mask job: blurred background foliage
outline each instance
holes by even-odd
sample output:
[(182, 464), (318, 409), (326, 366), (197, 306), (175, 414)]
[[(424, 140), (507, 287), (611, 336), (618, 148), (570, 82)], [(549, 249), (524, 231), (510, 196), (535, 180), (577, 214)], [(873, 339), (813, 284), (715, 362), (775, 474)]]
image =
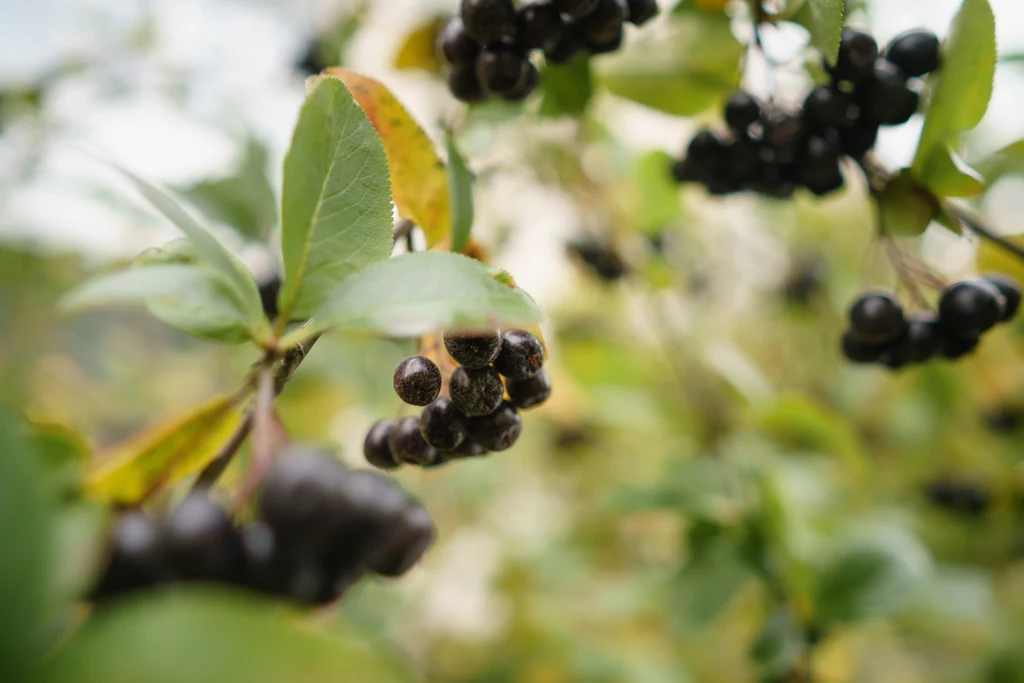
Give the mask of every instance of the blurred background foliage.
[[(406, 668), (423, 680), (470, 683), (802, 681), (893, 683), (964, 681), (1024, 683), (1024, 365), (1021, 323), (991, 336), (974, 357), (897, 373), (846, 366), (836, 350), (847, 303), (866, 284), (892, 286), (896, 278), (877, 245), (865, 187), (851, 172), (845, 191), (824, 200), (714, 199), (671, 183), (667, 169), (697, 126), (717, 120), (721, 99), (740, 85), (796, 103), (815, 72), (806, 30), (789, 20), (764, 30), (776, 73), (752, 50), (748, 3), (705, 0), (664, 1), (659, 22), (633, 34), (624, 54), (544, 69), (542, 92), (524, 105), (490, 104), (463, 110), (444, 92), (432, 38), (454, 2), (132, 2), (117, 9), (87, 0), (12, 1), (0, 13), (0, 307), (0, 399), (33, 419), (38, 479), (52, 484), (55, 568), (44, 602), (54, 606), (46, 630), (51, 644), (83, 616), (65, 602), (88, 582), (105, 514), (74, 494), (75, 473), (86, 457), (216, 393), (234, 390), (256, 353), (203, 344), (142, 314), (120, 313), (62, 319), (55, 304), (89, 274), (112, 269), (174, 236), (81, 148), (98, 148), (141, 173), (175, 187), (211, 220), (260, 277), (274, 267), (261, 241), (275, 234), (281, 160), (307, 75), (340, 63), (383, 79), (437, 141), (452, 127), (477, 177), (475, 240), (544, 306), (555, 392), (512, 451), (438, 470), (397, 474), (432, 510), (440, 538), (422, 566), (401, 582), (364, 581), (333, 612), (304, 618), (352, 649), (350, 653), (278, 635), (273, 617), (220, 596), (191, 596), (195, 609), (159, 596), (113, 615), (58, 666), (111, 659), (108, 681), (139, 680), (132, 633), (150, 628), (168, 652), (147, 680), (194, 680), (174, 648), (231, 662), (212, 665), (227, 680), (326, 680), (334, 660), (371, 681), (404, 680)], [(413, 347), (408, 342), (328, 338), (321, 342), (280, 400), (293, 438), (335, 446), (348, 463), (359, 464), (361, 439), (376, 416), (396, 413), (390, 372)], [(994, 184), (978, 204), (1004, 234), (1020, 233), (1019, 150), (991, 154), (1024, 134), (1018, 111), (1024, 11), (1011, 0), (994, 2), (1002, 56), (992, 111), (970, 141), (968, 155)], [(948, 277), (990, 266), (1023, 275), (1024, 266), (935, 227), (903, 245)], [(850, 19), (876, 28), (881, 41), (917, 24), (944, 33), (957, 2), (849, 2)], [(919, 121), (881, 141), (880, 156), (893, 167), (909, 161)], [(243, 668), (252, 650), (211, 636), (236, 629), (271, 653)], [(0, 591), (46, 582), (48, 573), (8, 580), (0, 570)], [(801, 2), (773, 3), (772, 13), (801, 21)], [(15, 616), (0, 615), (0, 637)]]

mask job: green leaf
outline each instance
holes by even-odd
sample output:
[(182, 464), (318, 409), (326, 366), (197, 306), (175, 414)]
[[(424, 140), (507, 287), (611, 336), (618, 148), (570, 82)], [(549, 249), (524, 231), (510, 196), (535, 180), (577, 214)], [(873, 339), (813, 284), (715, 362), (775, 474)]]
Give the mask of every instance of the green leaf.
[(196, 472), (209, 463), (241, 422), (242, 415), (235, 398), (221, 395), (185, 413), (148, 430), (102, 455), (85, 475), (85, 490), (92, 498), (106, 502), (125, 504), (136, 504), (160, 489)]
[(282, 205), (282, 243), (285, 277), (280, 297), (281, 320), (309, 316), (345, 278), (371, 263), (387, 258), (392, 250), (392, 214), (390, 184), (384, 149), (373, 126), (344, 84), (335, 77), (323, 77), (316, 82), (304, 103), (285, 162)]
[(416, 336), (443, 328), (474, 327), (524, 326), (540, 322), (544, 317), (531, 298), (518, 287), (499, 281), (500, 274), (474, 259), (448, 252), (418, 252), (397, 257), (370, 266), (343, 283), (314, 314), (312, 325), (303, 328), (281, 343), (286, 346), (296, 341), (295, 336), (306, 337), (333, 328), (348, 332), (370, 332), (393, 336)]
[(694, 555), (674, 579), (671, 594), (671, 610), (677, 621), (684, 627), (702, 627), (713, 621), (727, 608), (736, 594), (750, 576), (735, 539), (725, 535), (720, 534), (698, 544), (692, 548)]
[(593, 94), (593, 79), (590, 56), (582, 51), (566, 64), (548, 64), (544, 67), (541, 78), (542, 98), (539, 107), (539, 114), (546, 117), (579, 116), (585, 112)]
[(318, 633), (294, 611), (247, 596), (198, 589), (186, 590), (129, 601), (94, 615), (73, 637), (54, 652), (45, 665), (41, 683), (206, 683), (237, 681), (249, 683), (410, 683), (415, 679), (392, 653), (377, 653), (361, 640)]
[(638, 230), (646, 234), (661, 234), (667, 225), (679, 217), (681, 210), (680, 194), (678, 184), (673, 181), (670, 170), (674, 161), (670, 155), (661, 151), (652, 151), (643, 155), (637, 160), (634, 172), (637, 197), (635, 212)]
[(953, 20), (943, 56), (942, 67), (930, 80), (932, 86), (930, 101), (913, 165), (914, 174), (921, 177), (933, 154), (942, 154), (946, 144), (955, 144), (960, 134), (975, 127), (981, 120), (987, 110), (992, 93), (996, 61), (995, 19), (988, 0), (964, 0), (959, 11)]
[(940, 197), (973, 197), (982, 194), (986, 188), (985, 183), (979, 172), (966, 164), (958, 154), (948, 147), (942, 146), (934, 149), (919, 177), (920, 181), (930, 188), (934, 194)]
[(974, 165), (990, 186), (1006, 175), (1024, 175), (1024, 140), (1019, 140), (1005, 147)]
[(932, 220), (936, 218), (939, 212), (939, 204), (934, 195), (905, 171), (899, 174), (879, 193), (875, 195), (885, 230), (894, 234), (908, 236), (917, 236), (924, 232)]
[(464, 251), (469, 240), (474, 220), (474, 200), (473, 193), (474, 177), (457, 146), (454, 136), (450, 132), (447, 136), (448, 170), (448, 177), (451, 196), (452, 226), (452, 251), (459, 252)]
[(50, 575), (51, 513), (40, 467), (26, 439), (27, 434), (21, 421), (5, 409), (0, 410), (0, 537), (4, 545), (0, 565), (0, 681), (29, 681), (29, 670), (40, 650), (39, 636), (47, 603)]
[(823, 54), (829, 63), (834, 64), (837, 57), (841, 38), (845, 6), (844, 0), (806, 0), (790, 20), (803, 26), (808, 29), (811, 39), (811, 44)]
[(117, 167), (136, 187), (147, 200), (194, 243), (198, 262), (206, 264), (223, 279), (238, 312), (237, 318), (244, 321), (253, 338), (258, 341), (266, 340), (270, 335), (269, 324), (264, 314), (258, 288), (252, 275), (242, 262), (229, 251), (204, 227), (200, 224), (174, 199), (162, 190), (124, 169)]
[(667, 113), (686, 116), (703, 112), (719, 104), (739, 86), (745, 48), (731, 32), (729, 19), (725, 14), (694, 12), (672, 17), (670, 33), (659, 38), (640, 40), (629, 44), (621, 51), (597, 64), (598, 82), (615, 94)]
[(31, 447), (39, 461), (43, 477), (56, 499), (68, 499), (77, 494), (81, 469), (91, 455), (91, 448), (81, 435), (65, 425), (53, 423), (32, 424), (31, 437)]
[(186, 196), (197, 204), (206, 214), (235, 228), (244, 236), (254, 239), (263, 239), (276, 222), (277, 210), (274, 192), (267, 175), (268, 154), (266, 148), (257, 140), (250, 138), (237, 167), (228, 177), (195, 184), (185, 190)]
[(751, 656), (769, 676), (780, 676), (790, 671), (804, 653), (806, 649), (804, 632), (789, 610), (784, 608), (777, 608), (771, 612), (751, 649)]

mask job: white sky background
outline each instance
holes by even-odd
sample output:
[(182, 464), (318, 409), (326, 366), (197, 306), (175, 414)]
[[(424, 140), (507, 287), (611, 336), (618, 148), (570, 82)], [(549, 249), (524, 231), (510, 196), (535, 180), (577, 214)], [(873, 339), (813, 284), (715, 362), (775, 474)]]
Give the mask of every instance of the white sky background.
[[(283, 155), (303, 93), (302, 82), (289, 68), (313, 31), (350, 0), (263, 0), (0, 0), (0, 84), (27, 82), (66, 59), (78, 56), (101, 67), (64, 80), (50, 95), (44, 116), (47, 135), (41, 139), (38, 129), (15, 127), (0, 138), (0, 235), (27, 235), (104, 255), (132, 254), (171, 230), (154, 235), (158, 222), (140, 230), (138, 216), (115, 208), (94, 193), (111, 191), (110, 172), (81, 152), (83, 143), (117, 160), (145, 176), (168, 183), (184, 183), (228, 170), (244, 136), (250, 129), (269, 145), (276, 161)], [(349, 53), (356, 67), (386, 79), (428, 127), (454, 105), (435, 84), (418, 75), (394, 74), (387, 67), (397, 41), (419, 20), (438, 8), (454, 9), (457, 0), (375, 0), (371, 27)], [(1024, 136), (1024, 66), (1001, 67), (990, 113), (974, 137), (978, 148), (991, 149)], [(960, 0), (878, 0), (873, 3), (871, 23), (881, 43), (905, 28), (923, 26), (943, 35)], [(990, 0), (996, 12), (1000, 53), (1024, 52), (1024, 4), (1017, 0)], [(634, 142), (677, 152), (690, 124), (643, 118)], [(885, 132), (878, 153), (894, 167), (909, 160), (920, 126), (919, 121)], [(531, 225), (547, 214), (560, 221), (553, 234), (571, 233), (572, 207), (549, 196), (543, 211), (532, 212)], [(31, 151), (42, 149), (37, 178), (26, 185), (11, 176)], [(1015, 191), (999, 201), (1000, 214), (1018, 215), (1023, 207)], [(152, 31), (153, 46), (143, 51), (132, 46), (145, 31)], [(768, 43), (784, 55), (793, 44), (783, 35)], [(499, 209), (497, 218), (514, 219), (515, 208)], [(761, 81), (754, 66), (747, 80)]]

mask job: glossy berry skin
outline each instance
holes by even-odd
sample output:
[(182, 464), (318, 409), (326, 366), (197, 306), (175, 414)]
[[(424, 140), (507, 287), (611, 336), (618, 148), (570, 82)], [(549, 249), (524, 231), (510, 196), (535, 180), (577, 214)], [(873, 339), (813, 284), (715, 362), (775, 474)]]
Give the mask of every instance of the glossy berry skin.
[(562, 39), (566, 32), (566, 25), (562, 15), (551, 2), (543, 1), (534, 1), (522, 5), (517, 12), (517, 41), (526, 49), (549, 50), (555, 48)]
[(641, 26), (645, 24), (655, 17), (659, 11), (657, 0), (628, 0), (628, 21), (637, 26)]
[(937, 36), (933, 33), (921, 30), (915, 30), (906, 32), (895, 38), (886, 49), (885, 55), (886, 59), (894, 64), (908, 77), (919, 77), (934, 71), (939, 67), (940, 55), (940, 42)]
[(454, 18), (445, 25), (438, 39), (439, 47), (447, 63), (454, 66), (470, 66), (474, 65), (482, 46), (465, 31), (465, 27), (460, 19)]
[(168, 517), (165, 527), (166, 546), (171, 563), (177, 576), (184, 579), (206, 581), (229, 581), (237, 576), (241, 562), (241, 550), (231, 517), (219, 506), (202, 493), (192, 493)]
[(449, 398), (441, 397), (422, 411), (420, 418), (420, 430), (425, 441), (431, 446), (437, 449), (446, 451), (456, 449), (466, 437), (465, 418)]
[(142, 512), (132, 511), (121, 515), (113, 529), (110, 553), (105, 571), (91, 597), (97, 601), (156, 585), (167, 579), (170, 572), (167, 560), (162, 528), (158, 522)]
[(463, 441), (452, 453), (445, 454), (450, 458), (464, 458), (479, 457), (487, 454), (488, 450), (468, 436)]
[(408, 416), (395, 421), (389, 434), (388, 444), (395, 459), (401, 462), (418, 465), (426, 465), (435, 461), (437, 456), (436, 450), (424, 440), (420, 430), (420, 420), (416, 417)]
[(402, 361), (396, 368), (393, 378), (393, 385), (397, 395), (407, 404), (418, 406), (427, 406), (436, 399), (440, 392), (442, 381), (441, 373), (436, 364), (428, 358), (421, 356), (413, 356)]
[(525, 62), (527, 71), (525, 79), (519, 85), (512, 89), (501, 93), (501, 97), (507, 101), (521, 101), (526, 99), (536, 89), (540, 82), (540, 73), (536, 66), (530, 61)]
[(578, 18), (586, 16), (595, 10), (599, 4), (599, 0), (552, 0), (552, 4), (562, 13), (574, 18)]
[(339, 492), (344, 485), (347, 470), (339, 461), (324, 453), (307, 448), (297, 447), (283, 452), (264, 480), (257, 503), (258, 516), (270, 526), (281, 543), (316, 555), (332, 545), (336, 530), (332, 522), (339, 517)]
[(475, 65), (469, 66), (452, 68), (448, 73), (447, 79), (450, 92), (457, 99), (466, 103), (478, 103), (487, 100), (487, 91), (483, 86), (477, 74)]
[(280, 564), (277, 543), (272, 529), (265, 522), (257, 521), (240, 529), (239, 536), (242, 558), (242, 571), (240, 580), (243, 585), (253, 590), (268, 593), (272, 593), (278, 589), (280, 582)]
[(946, 359), (955, 360), (961, 358), (971, 353), (976, 350), (980, 343), (980, 337), (968, 338), (953, 336), (945, 336), (943, 340), (942, 354)]
[(882, 292), (872, 292), (862, 296), (852, 306), (849, 314), (850, 330), (862, 340), (883, 343), (897, 339), (904, 333), (906, 326), (902, 307), (898, 301), (890, 295)]
[(481, 446), (489, 451), (498, 452), (506, 450), (512, 446), (518, 439), (522, 431), (522, 420), (514, 406), (508, 402), (502, 402), (498, 409), (489, 415), (467, 419), (467, 427), (470, 437)]
[(398, 577), (409, 571), (432, 544), (436, 535), (436, 528), (430, 514), (421, 504), (411, 500), (399, 516), (391, 521), (383, 531), (382, 535), (369, 551), (365, 559), (366, 566), (377, 574), (387, 577)]
[(466, 32), (479, 43), (485, 45), (497, 42), (508, 36), (513, 35), (516, 27), (516, 12), (512, 0), (462, 0), (460, 16)]
[(1018, 283), (1010, 277), (998, 274), (985, 276), (984, 281), (996, 289), (1003, 296), (1005, 303), (1001, 322), (1006, 322), (1013, 319), (1017, 314), (1021, 303), (1022, 295), (1020, 287)]
[(545, 60), (553, 64), (563, 64), (568, 62), (580, 52), (586, 48), (586, 44), (577, 27), (573, 24), (568, 24), (564, 34), (557, 44), (549, 48), (544, 50)]
[(495, 369), (506, 378), (515, 379), (526, 379), (536, 374), (542, 367), (544, 360), (544, 350), (539, 340), (531, 334), (523, 330), (512, 330), (505, 332), (502, 336), (502, 348), (494, 362)]
[(849, 330), (842, 336), (841, 343), (841, 349), (845, 358), (854, 363), (871, 363), (878, 362), (886, 352), (888, 347), (886, 343), (881, 343), (866, 341)]
[(449, 392), (452, 402), (456, 408), (466, 416), (481, 416), (490, 414), (501, 404), (504, 393), (504, 387), (497, 371), (490, 367), (477, 370), (473, 370), (463, 367), (459, 367), (453, 372), (449, 381)]
[(998, 290), (983, 281), (962, 281), (952, 285), (942, 292), (939, 303), (939, 317), (946, 335), (961, 339), (975, 339), (998, 323), (1002, 319), (1004, 310), (1004, 301)]
[(759, 120), (761, 116), (761, 107), (758, 101), (748, 93), (739, 91), (732, 94), (726, 102), (724, 110), (724, 117), (727, 124), (733, 131), (744, 131), (752, 124)]
[(496, 44), (485, 47), (481, 52), (478, 58), (476, 68), (478, 77), (484, 88), (492, 92), (502, 93), (512, 91), (521, 86), (528, 76), (528, 69), (529, 63), (521, 50), (516, 46), (504, 44)]
[(373, 466), (383, 469), (394, 469), (401, 466), (392, 453), (388, 443), (388, 439), (393, 422), (385, 419), (377, 422), (371, 427), (364, 441), (363, 453), (366, 461)]
[(831, 86), (817, 86), (810, 91), (803, 104), (803, 112), (806, 120), (816, 126), (830, 127), (839, 126), (847, 121), (852, 103), (849, 95)]
[(940, 352), (943, 344), (943, 337), (937, 316), (925, 314), (912, 316), (907, 321), (906, 333), (895, 344), (891, 354), (891, 360), (899, 365), (923, 363), (931, 359)]
[(700, 131), (689, 143), (686, 154), (686, 158), (698, 164), (707, 164), (713, 162), (717, 155), (721, 154), (724, 148), (724, 144), (720, 138), (710, 131)]
[(590, 37), (584, 36), (585, 47), (591, 55), (598, 55), (614, 53), (620, 50), (625, 38), (625, 31), (623, 26), (619, 26), (614, 33), (605, 34), (598, 37)]
[(905, 75), (896, 67), (885, 59), (877, 60), (870, 76), (857, 84), (855, 96), (865, 116), (871, 120), (884, 125), (897, 125), (907, 122), (916, 111), (919, 103), (919, 94), (908, 86)]
[(506, 387), (511, 403), (520, 409), (528, 409), (544, 403), (551, 396), (552, 386), (548, 374), (542, 369), (533, 377), (522, 380), (507, 380)]
[(843, 152), (857, 159), (862, 157), (876, 145), (879, 129), (878, 123), (865, 119), (860, 119), (853, 124), (840, 129), (841, 144)]
[(873, 36), (865, 32), (854, 29), (848, 28), (843, 30), (836, 65), (830, 70), (834, 79), (839, 80), (857, 81), (869, 75), (879, 53), (878, 45)]
[(579, 19), (577, 24), (588, 44), (605, 45), (620, 39), (628, 13), (628, 8), (625, 0), (599, 0), (597, 6), (583, 18)]

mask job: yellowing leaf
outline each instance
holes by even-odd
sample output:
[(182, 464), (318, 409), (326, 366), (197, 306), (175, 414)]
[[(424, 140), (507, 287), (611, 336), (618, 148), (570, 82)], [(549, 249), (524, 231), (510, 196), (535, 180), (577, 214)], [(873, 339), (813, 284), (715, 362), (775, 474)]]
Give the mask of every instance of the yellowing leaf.
[(432, 73), (440, 73), (442, 69), (442, 63), (438, 57), (437, 46), (438, 35), (448, 20), (443, 17), (437, 17), (420, 25), (407, 35), (396, 56), (394, 62), (395, 68), (399, 70), (408, 70), (423, 69)]
[(127, 504), (138, 503), (160, 488), (199, 470), (212, 460), (221, 446), (241, 423), (242, 413), (232, 396), (220, 396), (183, 415), (148, 430), (113, 449), (87, 472), (85, 479), (85, 489), (88, 495), (105, 502)]
[[(1024, 281), (1024, 266), (1018, 258), (1006, 250), (986, 240), (981, 240), (977, 254), (977, 270), (982, 273), (989, 272), (998, 272), (1014, 278), (1020, 281)], [(1009, 241), (1024, 248), (1024, 235), (1005, 238)]]
[(391, 177), (393, 199), (401, 215), (412, 220), (423, 230), (429, 248), (449, 240), (451, 231), (451, 214), (448, 176), (444, 165), (438, 156), (432, 141), (385, 85), (375, 80), (344, 68), (329, 68), (326, 73), (343, 81), (376, 129), (385, 148)]

